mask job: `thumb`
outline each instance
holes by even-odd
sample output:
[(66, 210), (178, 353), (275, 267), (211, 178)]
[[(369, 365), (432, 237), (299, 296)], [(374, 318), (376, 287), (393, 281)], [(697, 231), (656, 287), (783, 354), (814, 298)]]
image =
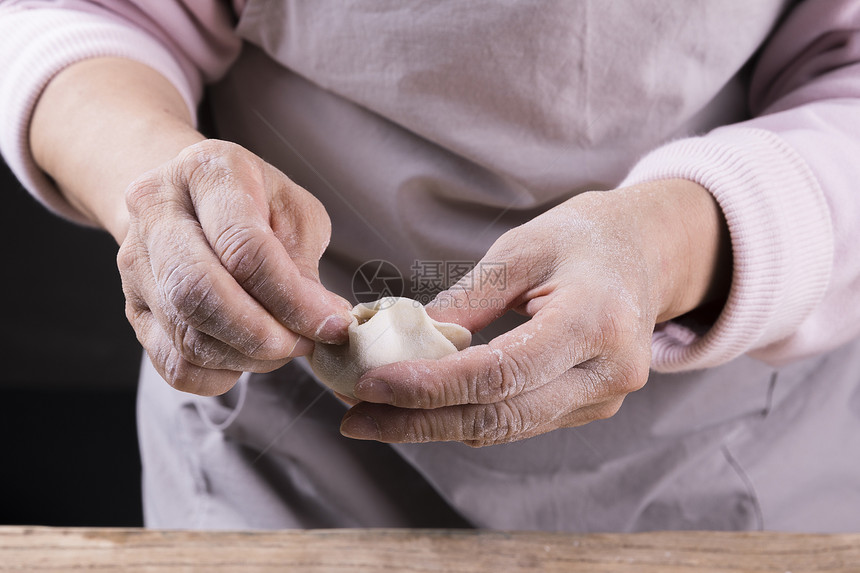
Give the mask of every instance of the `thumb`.
[(429, 315), (437, 321), (457, 323), (473, 332), (479, 331), (503, 315), (511, 308), (516, 307), (521, 296), (528, 288), (525, 275), (521, 277), (514, 260), (508, 259), (491, 258), (489, 252), (472, 270), (461, 278), (455, 285), (440, 293), (425, 307)]

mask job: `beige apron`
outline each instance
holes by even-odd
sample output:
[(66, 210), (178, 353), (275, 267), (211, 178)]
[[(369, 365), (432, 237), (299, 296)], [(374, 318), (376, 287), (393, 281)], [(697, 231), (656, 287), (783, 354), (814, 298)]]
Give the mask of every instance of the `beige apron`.
[[(247, 146), (319, 197), (332, 217), (333, 237), (320, 271), (325, 285), (351, 299), (352, 274), (364, 262), (382, 258), (400, 269), (408, 288), (414, 261), (477, 261), (502, 232), (582, 190), (613, 188), (641, 154), (667, 140), (743, 119), (743, 65), (772, 29), (784, 2), (720, 2), (717, 18), (713, 3), (548, 2), (535, 7), (526, 2), (285, 2), (250, 1), (237, 28), (247, 42), (238, 63), (212, 94), (218, 136)], [(139, 412), (147, 525), (161, 527), (244, 528), (370, 526), (457, 526), (584, 531), (634, 531), (650, 529), (773, 529), (831, 531), (860, 529), (860, 342), (779, 370), (745, 357), (711, 370), (673, 375), (653, 374), (644, 389), (631, 395), (614, 418), (512, 444), (475, 450), (456, 443), (394, 446), (348, 440), (337, 433), (344, 407), (307, 374), (300, 361), (269, 375), (248, 375), (224, 398), (199, 398), (172, 391), (144, 360)], [(478, 344), (510, 326), (499, 324), (476, 337)]]

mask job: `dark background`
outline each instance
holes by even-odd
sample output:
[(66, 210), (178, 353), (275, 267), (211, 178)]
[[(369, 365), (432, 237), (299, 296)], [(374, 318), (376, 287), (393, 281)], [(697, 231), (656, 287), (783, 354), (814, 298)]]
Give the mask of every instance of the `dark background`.
[(0, 483), (0, 524), (141, 526), (140, 467), (135, 426), (135, 389), (141, 350), (124, 315), (124, 302), (115, 261), (117, 247), (109, 234), (71, 224), (48, 212), (26, 193), (4, 165), (0, 163), (0, 192), (3, 198), (0, 231), (3, 275), (0, 317)]

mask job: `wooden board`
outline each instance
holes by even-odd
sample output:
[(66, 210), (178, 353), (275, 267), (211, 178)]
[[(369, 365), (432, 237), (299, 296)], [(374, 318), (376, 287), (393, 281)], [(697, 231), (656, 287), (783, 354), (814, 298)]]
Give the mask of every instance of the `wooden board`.
[(456, 572), (590, 572), (682, 573), (707, 571), (724, 572), (860, 572), (860, 534), (825, 535), (719, 532), (676, 532), (578, 535), (561, 533), (436, 530), (358, 529), (262, 532), (204, 532), (127, 529), (61, 529), (38, 527), (0, 527), (0, 571), (19, 570), (170, 572), (198, 570), (213, 571), (255, 571)]

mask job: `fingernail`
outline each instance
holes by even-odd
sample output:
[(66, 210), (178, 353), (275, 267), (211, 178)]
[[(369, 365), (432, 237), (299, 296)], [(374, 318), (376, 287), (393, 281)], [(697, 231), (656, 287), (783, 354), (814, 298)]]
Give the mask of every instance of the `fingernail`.
[(342, 422), (340, 430), (343, 435), (355, 439), (376, 440), (380, 440), (380, 432), (377, 424), (373, 418), (359, 413), (348, 414)]
[(332, 315), (327, 318), (317, 330), (315, 334), (316, 338), (325, 341), (336, 342), (344, 339), (347, 329), (352, 321), (340, 315)]
[(355, 386), (354, 393), (359, 400), (377, 403), (393, 404), (394, 400), (394, 394), (389, 384), (383, 380), (370, 378), (360, 380)]
[(314, 347), (314, 343), (309, 339), (300, 336), (297, 339), (295, 344), (293, 348), (289, 353), (289, 357), (295, 358), (293, 357), (303, 356), (311, 353)]

